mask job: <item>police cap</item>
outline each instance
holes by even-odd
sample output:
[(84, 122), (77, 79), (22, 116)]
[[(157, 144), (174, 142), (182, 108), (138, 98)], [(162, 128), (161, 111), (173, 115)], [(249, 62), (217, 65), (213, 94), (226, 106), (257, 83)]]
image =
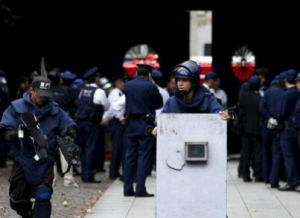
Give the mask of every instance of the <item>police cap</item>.
[(152, 70), (153, 70), (152, 66), (145, 64), (137, 64), (138, 70), (137, 68), (138, 75), (148, 75), (146, 74), (151, 73), (152, 75)]
[(212, 72), (208, 72), (205, 77), (205, 80), (216, 80), (217, 79), (217, 75), (216, 72), (210, 71)]
[(94, 66), (96, 67), (93, 67), (86, 72), (83, 76), (83, 79), (87, 79), (97, 74), (99, 74), (98, 67)]
[(152, 77), (155, 78), (161, 78), (163, 75), (161, 71), (154, 69), (152, 71)]
[(43, 97), (41, 96), (48, 97), (52, 97), (51, 86), (51, 81), (47, 78), (42, 76), (38, 76), (33, 79), (31, 86), (37, 94), (37, 95)]
[(289, 82), (294, 81), (295, 81), (296, 77), (297, 77), (297, 73), (294, 69), (290, 69), (291, 70), (287, 70), (285, 73), (286, 77), (285, 75), (286, 78)]
[(78, 77), (76, 75), (69, 71), (64, 71), (66, 72), (61, 73), (61, 75), (60, 75), (62, 79), (69, 80), (74, 80)]

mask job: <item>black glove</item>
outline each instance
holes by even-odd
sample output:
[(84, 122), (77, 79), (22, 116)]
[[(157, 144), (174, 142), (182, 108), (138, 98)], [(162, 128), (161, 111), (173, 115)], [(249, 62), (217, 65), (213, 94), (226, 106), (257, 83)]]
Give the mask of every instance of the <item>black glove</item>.
[(57, 139), (58, 145), (62, 153), (66, 160), (69, 165), (79, 165), (80, 161), (80, 150), (78, 145), (74, 143), (74, 139), (69, 136), (61, 137), (57, 136)]
[(9, 142), (13, 142), (18, 140), (18, 131), (16, 130), (5, 130), (4, 133), (4, 140)]
[(42, 160), (47, 158), (47, 152), (45, 148), (43, 147), (41, 147), (37, 152), (37, 154), (41, 161)]
[(77, 131), (75, 126), (70, 126), (70, 127), (63, 129), (59, 134), (60, 136), (64, 138), (64, 137), (68, 136), (72, 138), (73, 139), (75, 139), (77, 135)]

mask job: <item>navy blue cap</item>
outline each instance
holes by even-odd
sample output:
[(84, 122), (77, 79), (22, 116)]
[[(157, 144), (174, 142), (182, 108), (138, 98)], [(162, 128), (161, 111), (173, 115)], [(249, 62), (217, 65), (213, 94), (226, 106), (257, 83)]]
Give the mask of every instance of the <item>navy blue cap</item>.
[(253, 76), (248, 80), (249, 86), (250, 89), (254, 90), (258, 90), (260, 86), (260, 84), (261, 82), (259, 77), (255, 75)]
[(80, 78), (77, 78), (73, 83), (76, 85), (84, 85), (84, 81)]
[(272, 80), (277, 80), (277, 82), (280, 78), (280, 75), (275, 75), (274, 79)]
[(138, 69), (137, 70), (137, 75), (138, 75), (142, 76), (141, 75), (145, 76), (149, 74), (150, 72), (152, 75), (152, 70), (153, 70), (152, 66), (145, 64), (137, 64)]
[(66, 72), (61, 73), (61, 75), (60, 75), (62, 79), (69, 80), (74, 80), (78, 77), (76, 75), (69, 71), (64, 71)]
[(283, 81), (286, 77), (286, 72), (284, 71), (280, 73), (279, 76), (279, 80)]
[(153, 69), (153, 67), (149, 65), (145, 64), (137, 64), (138, 70), (146, 70), (151, 72)]
[(94, 67), (90, 69), (83, 75), (83, 79), (87, 79), (93, 76), (98, 73), (100, 73), (98, 71), (98, 67), (94, 66), (96, 67)]
[(274, 79), (273, 79), (270, 84), (271, 86), (275, 86), (277, 84), (278, 80)]
[(285, 73), (286, 75), (286, 79), (290, 81), (294, 81), (295, 80), (297, 76), (297, 72), (293, 69), (289, 69), (291, 70), (287, 70)]
[(213, 79), (214, 81), (217, 77), (217, 76), (216, 72), (210, 71), (212, 72), (208, 72), (205, 77), (205, 80)]
[(152, 77), (155, 78), (161, 78), (163, 75), (161, 71), (154, 69), (152, 71)]

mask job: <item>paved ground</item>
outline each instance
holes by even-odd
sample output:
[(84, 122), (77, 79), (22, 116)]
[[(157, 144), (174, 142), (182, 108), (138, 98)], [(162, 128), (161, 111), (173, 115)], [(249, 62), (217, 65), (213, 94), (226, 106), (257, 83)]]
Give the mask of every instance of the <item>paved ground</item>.
[[(91, 208), (102, 195), (104, 191), (108, 188), (112, 181), (108, 179), (108, 173), (97, 173), (96, 178), (102, 180), (102, 183), (96, 184), (82, 183), (80, 177), (75, 177), (77, 181), (81, 188), (74, 188), (64, 187), (62, 178), (58, 177), (57, 184), (54, 189), (54, 193), (52, 197), (52, 218), (79, 218), (83, 217), (86, 213), (90, 212)], [(8, 193), (8, 189), (9, 185), (7, 180), (9, 176), (12, 163), (9, 162), (9, 167), (4, 169), (0, 168), (0, 218), (12, 218), (19, 217), (15, 212), (10, 209), (9, 204)], [(66, 207), (63, 203), (67, 203)]]
[[(300, 193), (294, 192), (281, 192), (275, 189), (271, 189), (265, 183), (244, 183), (241, 179), (237, 178), (237, 161), (228, 161), (227, 180), (227, 213), (229, 218), (300, 218)], [(145, 198), (123, 197), (122, 192), (122, 183), (119, 181), (115, 181), (106, 191), (100, 199), (95, 205), (90, 214), (85, 217), (88, 218), (155, 218), (155, 198)], [(155, 176), (154, 176), (147, 179), (147, 188), (150, 193), (155, 193)]]

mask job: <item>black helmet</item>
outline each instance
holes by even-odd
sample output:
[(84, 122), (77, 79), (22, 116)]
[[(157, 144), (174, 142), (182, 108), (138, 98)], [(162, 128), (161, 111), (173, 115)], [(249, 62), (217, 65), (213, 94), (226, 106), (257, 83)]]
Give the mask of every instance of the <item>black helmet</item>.
[(176, 65), (173, 71), (176, 79), (181, 78), (185, 78), (191, 80), (194, 85), (198, 86), (200, 77), (199, 72), (200, 74), (201, 68), (195, 61), (189, 60), (187, 61), (185, 61), (180, 64)]

